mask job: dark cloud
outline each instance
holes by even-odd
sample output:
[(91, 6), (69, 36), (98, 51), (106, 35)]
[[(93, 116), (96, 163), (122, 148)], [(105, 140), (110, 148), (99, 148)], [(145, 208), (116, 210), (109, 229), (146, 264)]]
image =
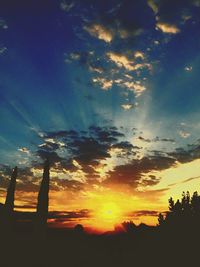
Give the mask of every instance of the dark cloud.
[(109, 153), (107, 151), (109, 147), (109, 145), (105, 143), (100, 142), (97, 140), (91, 137), (85, 137), (79, 140), (75, 140), (72, 144), (72, 147), (76, 149), (76, 154), (74, 158), (79, 162), (82, 164), (89, 164), (97, 161), (98, 160), (110, 157)]
[(186, 22), (192, 18), (198, 19), (199, 17), (200, 5), (199, 0), (176, 0), (172, 1), (164, 0), (148, 0), (149, 4), (152, 8), (153, 9), (155, 14), (156, 14), (157, 23), (157, 27), (161, 30), (166, 33), (176, 33), (180, 32), (182, 27)]
[(47, 142), (41, 145), (40, 146), (41, 149), (45, 150), (50, 152), (60, 148), (60, 146), (58, 144), (47, 141)]
[(118, 143), (112, 146), (115, 148), (124, 149), (130, 150), (134, 148), (137, 148), (138, 150), (138, 147), (134, 146), (130, 143), (126, 141), (121, 141), (123, 142)]
[(167, 188), (163, 188), (154, 190), (152, 190), (136, 191), (137, 196), (144, 199), (148, 199), (148, 201), (158, 201), (160, 198), (161, 197), (169, 190), (169, 187), (165, 187)]
[(49, 219), (56, 219), (60, 221), (64, 220), (64, 221), (68, 219), (83, 218), (90, 218), (91, 216), (91, 211), (87, 209), (81, 209), (83, 210), (72, 211), (56, 212), (58, 211), (49, 212)]
[[(129, 185), (134, 188), (135, 188), (139, 185), (142, 180), (142, 175), (143, 173), (147, 173), (153, 170), (162, 170), (168, 168), (174, 164), (175, 163), (175, 159), (167, 157), (145, 157), (139, 160), (133, 160), (132, 162), (125, 165), (120, 165), (115, 167), (114, 170), (109, 172), (109, 177), (106, 181), (105, 179), (105, 184), (125, 184)], [(150, 177), (143, 182), (147, 185), (154, 185), (158, 183), (160, 179), (157, 179), (153, 176), (148, 176)]]
[(67, 137), (71, 138), (69, 137), (73, 138), (77, 136), (78, 134), (78, 132), (74, 130), (70, 130), (68, 131), (59, 131), (51, 132), (47, 132), (44, 137), (47, 138), (69, 138)]
[(158, 14), (160, 18), (161, 21), (169, 23), (175, 24), (180, 21), (182, 17), (183, 11), (189, 7), (189, 1), (187, 0), (177, 0), (173, 1), (161, 0), (162, 1), (157, 1), (158, 9)]
[(193, 177), (186, 179), (183, 181), (182, 182), (182, 183), (186, 183), (197, 179), (200, 179), (200, 176), (196, 176), (198, 177)]
[(56, 191), (58, 191), (68, 189), (76, 191), (82, 190), (84, 187), (83, 183), (82, 183), (78, 181), (65, 179), (51, 178), (50, 185), (50, 189)]
[(39, 149), (37, 152), (38, 156), (44, 161), (48, 159), (51, 164), (55, 164), (54, 163), (62, 161), (62, 158), (58, 156), (58, 154), (56, 152), (52, 151), (45, 150)]
[(170, 142), (174, 143), (176, 141), (174, 139), (168, 138), (161, 138), (157, 136), (157, 137), (152, 140), (155, 142)]
[(170, 142), (174, 143), (176, 141), (174, 139), (168, 138), (162, 138), (158, 137), (158, 136), (152, 139), (145, 138), (141, 136), (139, 136), (138, 139), (144, 142), (150, 143), (151, 142)]
[[(96, 51), (94, 54), (94, 51), (78, 51), (80, 52), (75, 52), (68, 54), (65, 55), (65, 61), (66, 63), (70, 63), (75, 62), (82, 67), (85, 68), (89, 71), (94, 74), (103, 74), (108, 68), (105, 63), (96, 53)], [(76, 82), (80, 83), (80, 84), (85, 82), (79, 77), (76, 77)], [(89, 82), (89, 86), (91, 85)]]
[(141, 141), (143, 141), (149, 143), (152, 141), (149, 139), (145, 139), (144, 137), (140, 136), (137, 138)]
[(20, 205), (15, 205), (15, 208), (18, 209), (35, 209), (37, 205), (37, 203), (33, 203), (35, 204)]
[[(109, 150), (113, 145), (125, 146), (128, 148), (128, 142), (124, 143), (120, 143), (119, 139), (124, 137), (124, 134), (118, 131), (116, 127), (101, 127), (91, 126), (87, 131), (77, 132), (72, 130), (70, 131), (66, 131), (50, 132), (45, 134), (44, 139), (44, 143), (39, 146), (37, 153), (43, 161), (48, 157), (53, 163), (60, 162), (62, 167), (66, 169), (66, 163), (68, 167), (73, 166), (71, 159), (76, 160), (81, 165), (85, 172), (91, 174), (96, 172), (89, 166), (93, 166), (97, 165), (99, 160), (104, 159), (110, 157)], [(64, 148), (66, 149), (66, 157), (59, 157), (59, 150)], [(130, 143), (129, 147), (132, 147)]]
[[(32, 163), (32, 165), (26, 168), (19, 169), (17, 191), (34, 192), (38, 192), (41, 177), (34, 177), (32, 167), (42, 171), (43, 166), (42, 162), (48, 158), (51, 162), (55, 173), (57, 170), (58, 177), (51, 177), (51, 190), (58, 191), (68, 189), (74, 191), (85, 190), (85, 185), (99, 184), (101, 177), (97, 170), (102, 160), (110, 159), (112, 149), (119, 149), (119, 153), (115, 155), (117, 159), (116, 164), (111, 170), (106, 173), (105, 179), (102, 183), (106, 186), (115, 185), (127, 185), (136, 190), (139, 186), (148, 187), (153, 186), (159, 183), (160, 179), (152, 175), (146, 176), (147, 173), (153, 171), (160, 171), (169, 168), (174, 165), (177, 161), (181, 163), (189, 162), (200, 157), (200, 147), (199, 142), (186, 148), (178, 148), (174, 151), (168, 153), (160, 151), (152, 151), (141, 159), (137, 158), (137, 153), (138, 147), (134, 146), (129, 142), (125, 140), (124, 133), (120, 131), (115, 127), (103, 127), (91, 126), (85, 131), (77, 131), (73, 130), (52, 132), (46, 132), (42, 137), (42, 144), (38, 145), (38, 149), (36, 154), (41, 159)], [(1, 165), (1, 188), (7, 188), (12, 169), (9, 166)], [(167, 142), (173, 142), (174, 140), (167, 138), (163, 138), (157, 137), (151, 140), (142, 138), (140, 135), (139, 139), (148, 142), (156, 141)], [(73, 175), (77, 175), (78, 171), (81, 172), (82, 177), (78, 178)], [(106, 167), (106, 161), (103, 167)], [(60, 178), (59, 173), (63, 175)]]
[(93, 6), (94, 10), (93, 14), (94, 14), (92, 19), (90, 16), (90, 20), (86, 23), (86, 28), (93, 36), (99, 37), (99, 39), (103, 39), (100, 35), (98, 36), (98, 30), (96, 27), (96, 34), (95, 31), (94, 25), (99, 25), (101, 32), (105, 32), (107, 35), (107, 40), (111, 41), (115, 38), (125, 39), (133, 37), (138, 35), (144, 31), (150, 29), (154, 23), (154, 18), (152, 14), (152, 11), (145, 0), (140, 1), (136, 0), (137, 1), (124, 0), (126, 1), (96, 1)]
[(127, 216), (132, 217), (137, 217), (146, 216), (150, 216), (157, 217), (160, 212), (152, 210), (140, 210), (138, 211), (134, 211), (127, 214)]
[(200, 176), (196, 176), (198, 177), (191, 177), (182, 181), (177, 183), (173, 183), (168, 185), (169, 187), (174, 186), (178, 184), (181, 184), (189, 182), (195, 180), (200, 179)]
[(160, 182), (160, 178), (157, 177), (153, 175), (149, 175), (147, 178), (143, 178), (141, 182), (142, 186), (146, 187), (147, 186), (153, 186), (159, 183)]
[(174, 158), (178, 161), (182, 163), (186, 163), (196, 159), (200, 158), (200, 145), (198, 144), (194, 145), (192, 145), (188, 146), (188, 149), (184, 148), (177, 148), (175, 151), (168, 153), (169, 156)]
[(33, 181), (34, 179), (30, 181), (26, 180), (28, 179), (23, 178), (19, 184), (19, 181), (16, 185), (16, 189), (17, 191), (26, 192), (38, 192), (39, 190), (40, 185), (39, 184), (35, 184)]

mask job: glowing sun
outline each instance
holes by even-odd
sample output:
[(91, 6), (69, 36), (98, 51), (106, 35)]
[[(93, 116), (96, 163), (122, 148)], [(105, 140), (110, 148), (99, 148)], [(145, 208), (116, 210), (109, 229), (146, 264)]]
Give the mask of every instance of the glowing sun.
[(97, 213), (97, 217), (100, 219), (98, 220), (105, 221), (114, 222), (118, 222), (121, 216), (121, 212), (119, 207), (113, 202), (109, 202), (104, 204), (100, 207), (98, 212)]

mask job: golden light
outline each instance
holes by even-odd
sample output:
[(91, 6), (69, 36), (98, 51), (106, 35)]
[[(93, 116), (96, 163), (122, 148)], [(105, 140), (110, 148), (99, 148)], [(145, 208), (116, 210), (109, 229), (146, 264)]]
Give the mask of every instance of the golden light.
[(118, 207), (116, 203), (112, 202), (108, 203), (104, 203), (100, 209), (97, 213), (97, 217), (100, 217), (98, 218), (104, 221), (114, 222), (119, 220), (121, 216), (121, 212), (119, 207)]
[(93, 227), (99, 230), (113, 230), (115, 225), (118, 224), (123, 221), (123, 213), (121, 208), (116, 202), (112, 201), (106, 201), (103, 203), (98, 205), (94, 211), (93, 216), (92, 227)]

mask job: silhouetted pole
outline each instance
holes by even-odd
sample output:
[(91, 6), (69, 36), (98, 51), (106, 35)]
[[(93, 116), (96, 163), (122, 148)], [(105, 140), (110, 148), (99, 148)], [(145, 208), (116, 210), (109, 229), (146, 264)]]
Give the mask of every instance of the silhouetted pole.
[(8, 188), (7, 193), (5, 204), (5, 208), (8, 213), (9, 213), (13, 212), (14, 208), (14, 198), (16, 183), (17, 176), (18, 172), (18, 168), (16, 167), (15, 167), (11, 176), (11, 178), (10, 183)]
[(43, 176), (39, 192), (38, 197), (37, 210), (36, 214), (37, 218), (37, 226), (38, 230), (42, 230), (46, 228), (48, 215), (48, 209), (49, 199), (48, 195), (49, 191), (50, 170), (50, 168), (49, 161), (46, 161), (44, 165), (44, 169)]

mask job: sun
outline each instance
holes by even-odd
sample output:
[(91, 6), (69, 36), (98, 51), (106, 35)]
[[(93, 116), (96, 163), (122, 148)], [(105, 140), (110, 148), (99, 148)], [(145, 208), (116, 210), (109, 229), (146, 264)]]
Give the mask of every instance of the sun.
[(109, 203), (104, 203), (99, 209), (97, 212), (97, 218), (102, 221), (107, 222), (111, 222), (113, 223), (118, 222), (121, 217), (121, 211), (119, 207), (116, 203), (112, 202), (107, 202)]

